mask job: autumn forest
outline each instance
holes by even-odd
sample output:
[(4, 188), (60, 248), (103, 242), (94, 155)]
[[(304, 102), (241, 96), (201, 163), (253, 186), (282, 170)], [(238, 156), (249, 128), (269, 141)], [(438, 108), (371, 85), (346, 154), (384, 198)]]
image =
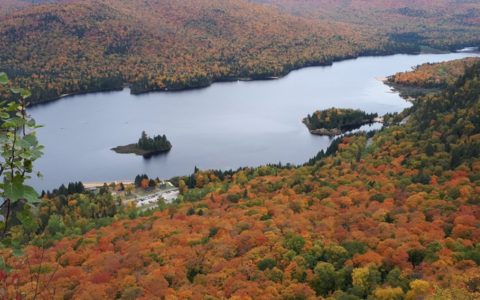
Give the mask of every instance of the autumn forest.
[(470, 67), (443, 93), (419, 99), (418, 103), (392, 119), (399, 120), (410, 114), (412, 120), (403, 125), (395, 125), (374, 134), (358, 133), (338, 138), (326, 152), (304, 166), (272, 165), (227, 172), (195, 170), (193, 174), (175, 179), (182, 195), (170, 205), (159, 200), (155, 211), (137, 213), (134, 207), (117, 208), (114, 197), (106, 189), (95, 195), (77, 183), (43, 194), (39, 218), (27, 228), (17, 225), (11, 232), (19, 242), (31, 240), (33, 244), (24, 250), (27, 258), (17, 257), (8, 249), (1, 251), (13, 271), (3, 278), (8, 287), (8, 295), (23, 294), (32, 297), (37, 283), (44, 287), (39, 294), (51, 299), (252, 299), (453, 299), (479, 299), (480, 232), (478, 226), (479, 213), (480, 155), (478, 108), (480, 63)]
[[(192, 173), (171, 178), (172, 191), (159, 179), (139, 174), (130, 185), (120, 182), (87, 189), (82, 182), (73, 182), (38, 194), (23, 183), (42, 151), (33, 131), (40, 127), (26, 114), (26, 105), (56, 99), (69, 94), (130, 87), (132, 93), (200, 87), (217, 81), (277, 78), (304, 66), (329, 65), (336, 61), (366, 55), (444, 51), (479, 45), (480, 5), (474, 1), (400, 1), (196, 0), (99, 0), (22, 1), (5, 0), (0, 8), (0, 99), (9, 101), (0, 104), (0, 150), (6, 162), (1, 161), (0, 208), (5, 218), (0, 220), (0, 300), (13, 299), (173, 299), (396, 300), (480, 300), (480, 59), (473, 58), (414, 66), (411, 71), (392, 74), (385, 83), (418, 89), (435, 89), (436, 93), (416, 93), (409, 109), (383, 115), (346, 108), (305, 112), (305, 130), (335, 129), (383, 120), (382, 130), (346, 134), (333, 138), (330, 145), (302, 165), (274, 164), (230, 170), (201, 170), (195, 167)], [(172, 201), (156, 194), (147, 210), (127, 198), (136, 193), (146, 197), (156, 188), (179, 193)], [(149, 138), (144, 131), (137, 145), (149, 151), (172, 147), (164, 134)]]

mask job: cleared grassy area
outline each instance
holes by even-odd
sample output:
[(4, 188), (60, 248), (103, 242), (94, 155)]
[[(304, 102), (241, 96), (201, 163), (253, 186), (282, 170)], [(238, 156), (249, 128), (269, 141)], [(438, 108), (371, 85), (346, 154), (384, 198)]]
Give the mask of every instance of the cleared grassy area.
[(129, 201), (134, 200), (139, 198), (137, 196), (133, 194), (128, 194), (130, 195), (125, 195), (125, 200), (127, 201)]

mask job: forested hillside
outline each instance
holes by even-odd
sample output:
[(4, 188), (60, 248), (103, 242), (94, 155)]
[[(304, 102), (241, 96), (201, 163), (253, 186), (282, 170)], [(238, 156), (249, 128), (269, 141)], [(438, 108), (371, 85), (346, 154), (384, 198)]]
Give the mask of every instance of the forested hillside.
[(370, 34), (374, 36), (385, 35), (391, 40), (399, 42), (428, 45), (443, 49), (450, 49), (473, 42), (478, 43), (476, 31), (480, 21), (480, 8), (478, 3), (473, 1), (439, 0), (432, 1), (424, 0), (387, 1), (377, 0), (370, 1), (356, 0), (342, 0), (338, 1), (326, 0), (308, 1), (292, 0), (259, 0), (254, 2), (266, 4), (281, 11), (311, 19), (318, 19), (335, 21), (355, 25), (366, 34)]
[[(0, 71), (6, 72), (14, 80), (14, 84), (24, 86), (33, 92), (30, 102), (43, 102), (67, 94), (106, 89), (120, 88), (125, 85), (131, 85), (131, 92), (137, 93), (149, 90), (177, 89), (209, 85), (213, 81), (230, 80), (240, 78), (259, 78), (283, 76), (293, 69), (305, 66), (330, 64), (335, 60), (367, 55), (420, 51), (419, 43), (445, 49), (478, 44), (479, 4), (443, 1), (412, 3), (356, 1), (340, 2), (320, 1), (310, 2), (282, 1), (263, 1), (259, 3), (229, 0), (168, 1), (164, 0), (100, 0), (62, 0), (54, 4), (41, 1), (8, 0), (2, 3), (0, 10)], [(4, 90), (2, 97), (9, 96)]]
[(3, 2), (2, 0), (2, 4), (0, 7), (0, 17), (4, 17), (4, 16), (15, 12), (23, 9), (29, 6), (31, 4), (25, 1), (13, 0), (4, 0)]
[(346, 45), (341, 36), (353, 35), (348, 27), (322, 24), (290, 16), (257, 4), (239, 1), (149, 1), (110, 1), (106, 0), (58, 5), (38, 5), (4, 18), (0, 24), (0, 69), (14, 77), (16, 83), (28, 87), (33, 93), (32, 102), (54, 98), (64, 94), (93, 90), (120, 87), (125, 83), (132, 84), (132, 93), (155, 89), (174, 89), (207, 85), (213, 80), (240, 78), (279, 76), (294, 68), (306, 65), (330, 64), (334, 59), (356, 56), (363, 49), (376, 47), (368, 45), (365, 40), (358, 40), (365, 45)]
[[(58, 242), (44, 250), (33, 246), (26, 249), (29, 267), (25, 267), (25, 259), (13, 256), (6, 249), (0, 253), (14, 268), (19, 291), (33, 296), (37, 273), (42, 283), (49, 282), (41, 294), (48, 299), (333, 299), (341, 300), (372, 299), (478, 299), (480, 295), (480, 119), (480, 82), (480, 64), (475, 64), (442, 94), (424, 97), (401, 115), (412, 115), (407, 125), (396, 125), (375, 134), (368, 143), (369, 136), (360, 133), (335, 140), (328, 152), (302, 167), (276, 165), (242, 169), (235, 173), (197, 170), (190, 177), (179, 178), (179, 187), (183, 196), (172, 204), (159, 206), (158, 211), (145, 213), (143, 217), (120, 220), (108, 226), (92, 230), (83, 235), (63, 229)], [(87, 210), (72, 208), (89, 204), (77, 196), (68, 196), (61, 202), (65, 216), (54, 210), (57, 205), (46, 197), (41, 207), (49, 208), (60, 226), (68, 214), (80, 218), (91, 218)], [(14, 294), (16, 287), (11, 285), (10, 290)]]

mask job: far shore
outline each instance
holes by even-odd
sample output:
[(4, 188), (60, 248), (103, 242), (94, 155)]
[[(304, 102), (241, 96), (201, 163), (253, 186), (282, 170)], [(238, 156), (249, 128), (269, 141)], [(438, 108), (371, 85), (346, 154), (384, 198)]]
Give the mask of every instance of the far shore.
[[(132, 95), (137, 95), (149, 93), (154, 92), (170, 92), (190, 90), (201, 89), (208, 87), (215, 83), (227, 82), (242, 81), (252, 81), (271, 80), (275, 80), (280, 79), (288, 74), (281, 76), (253, 77), (237, 77), (221, 79), (213, 80), (206, 84), (196, 86), (176, 88), (150, 89), (137, 92), (133, 93), (131, 92)], [(98, 89), (61, 94), (60, 96), (37, 102), (33, 102), (29, 105), (33, 105), (44, 104), (53, 101), (60, 100), (60, 99), (74, 96), (83, 94), (101, 92), (117, 91), (121, 91), (125, 88), (131, 88), (131, 84), (125, 84), (122, 86), (102, 89)], [(298, 68), (299, 69), (309, 67), (309, 66)], [(326, 66), (328, 65), (321, 65), (321, 64), (317, 66)], [(318, 65), (311, 65), (316, 66)]]
[(118, 91), (122, 91), (125, 87), (129, 87), (129, 85), (124, 85), (120, 87), (115, 87), (103, 89), (90, 90), (86, 91), (82, 91), (64, 94), (61, 94), (60, 96), (42, 101), (36, 102), (32, 102), (28, 105), (35, 105), (44, 104), (64, 98), (70, 97), (83, 94), (101, 92)]
[[(210, 86), (215, 83), (234, 81), (249, 81), (272, 80), (280, 79), (286, 76), (296, 70), (302, 69), (310, 67), (329, 66), (333, 65), (336, 62), (344, 61), (361, 57), (367, 57), (372, 55), (363, 55), (348, 55), (345, 57), (339, 58), (335, 58), (331, 61), (308, 63), (304, 65), (297, 66), (287, 70), (283, 73), (275, 76), (262, 76), (262, 75), (251, 77), (242, 77), (220, 78), (215, 79), (205, 84), (201, 84), (196, 86), (183, 87), (179, 88), (168, 88), (154, 89), (154, 88), (136, 92), (137, 93), (130, 93), (134, 95), (153, 92), (172, 91), (180, 91), (205, 88)], [(99, 92), (116, 91), (123, 90), (123, 88), (128, 88), (132, 87), (129, 83), (125, 83), (121, 86), (113, 87), (111, 88), (83, 91), (65, 94), (50, 99), (46, 99), (42, 101), (29, 103), (31, 105), (35, 105), (45, 103), (63, 98), (82, 94)], [(395, 52), (391, 53), (386, 53), (374, 55), (379, 57), (397, 54), (403, 52)], [(428, 51), (424, 52), (412, 52), (408, 54), (421, 54), (432, 53)], [(385, 78), (379, 78), (380, 82)], [(448, 53), (455, 53), (453, 52), (445, 52)]]

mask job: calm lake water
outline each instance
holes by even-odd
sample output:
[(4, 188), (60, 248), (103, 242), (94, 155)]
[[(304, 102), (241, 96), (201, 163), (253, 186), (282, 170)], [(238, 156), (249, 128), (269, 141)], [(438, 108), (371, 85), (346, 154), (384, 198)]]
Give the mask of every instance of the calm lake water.
[[(75, 181), (90, 182), (110, 182), (116, 180), (133, 180), (136, 174), (145, 174), (167, 180), (173, 176), (191, 174), (196, 166), (202, 169), (235, 169), (242, 166), (258, 166), (270, 163), (285, 163), (302, 164), (321, 150), (329, 146), (331, 138), (311, 135), (299, 119), (316, 110), (330, 107), (359, 109), (380, 114), (398, 111), (411, 105), (373, 77), (385, 77), (426, 62), (437, 62), (479, 55), (471, 53), (453, 53), (437, 55), (398, 55), (379, 57), (366, 57), (339, 62), (327, 67), (312, 67), (294, 71), (282, 79), (266, 81), (216, 83), (207, 88), (173, 92), (157, 92), (139, 95), (130, 95), (130, 90), (95, 93), (74, 96), (29, 108), (28, 113), (45, 126), (37, 131), (40, 143), (45, 146), (44, 156), (35, 163), (35, 168), (45, 176), (43, 180), (34, 178), (29, 183), (39, 190), (56, 188), (62, 184)], [(165, 134), (174, 146), (170, 152), (146, 159), (132, 154), (117, 154), (109, 149), (113, 147), (136, 142), (144, 129), (150, 135)]]

